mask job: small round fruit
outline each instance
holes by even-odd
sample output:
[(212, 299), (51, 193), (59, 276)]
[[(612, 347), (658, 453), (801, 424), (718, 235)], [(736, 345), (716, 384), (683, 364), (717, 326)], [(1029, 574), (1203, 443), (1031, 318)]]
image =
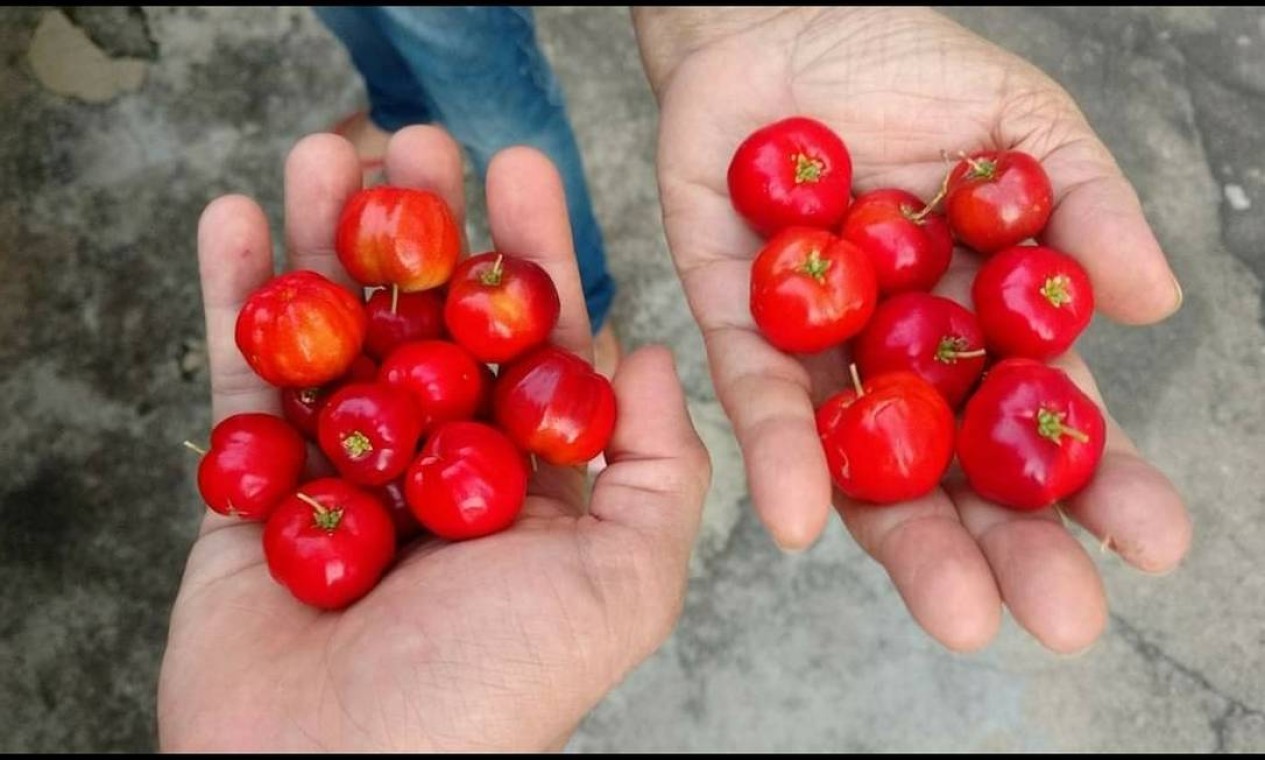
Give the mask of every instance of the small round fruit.
[(299, 482), (306, 460), (306, 446), (302, 437), (294, 428), (278, 417), (261, 413), (244, 413), (228, 417), (215, 426), (211, 433), (209, 450), (204, 453), (198, 467), (198, 488), (205, 502), (214, 512), (249, 520), (265, 520), (282, 498), (292, 491)]
[(887, 372), (910, 371), (933, 385), (956, 410), (982, 373), (985, 363), (984, 338), (975, 316), (965, 308), (950, 299), (925, 293), (905, 293), (880, 302), (870, 321), (852, 344), (853, 356), (862, 377), (874, 377)]
[(407, 391), (378, 382), (346, 384), (330, 397), (320, 415), (318, 427), (318, 441), (321, 449), (343, 478), (357, 485), (382, 485), (400, 476), (411, 462), (421, 436), (421, 420), (415, 402)]
[(442, 285), (448, 280), (456, 263), (461, 246), (460, 232), (446, 202), (437, 194), (424, 190), (387, 186), (377, 186), (356, 192), (344, 206), (337, 228), (335, 246), (338, 257), (348, 274), (359, 283), (369, 286), (396, 286), (404, 292), (422, 291)]
[(459, 264), (453, 275), (444, 309), (444, 324), (454, 340), (482, 362), (499, 364), (511, 361), (531, 349), (544, 344), (559, 319), (560, 300), (552, 279), (542, 267), (531, 261), (491, 252), (469, 258)]
[(283, 416), (305, 436), (316, 440), (319, 415), (333, 392), (347, 383), (371, 381), (377, 376), (377, 365), (365, 355), (361, 355), (356, 358), (347, 374), (321, 387), (301, 389), (297, 388), (284, 388), (281, 392), (281, 401)]
[(982, 151), (962, 159), (950, 173), (945, 201), (945, 214), (950, 227), (959, 241), (981, 253), (988, 254), (1020, 243), (1041, 233), (1053, 210), (1053, 195), (1050, 180), (1039, 162), (1028, 154), (1018, 151)]
[(765, 245), (754, 261), (751, 275), (750, 310), (760, 331), (771, 344), (785, 352), (814, 353), (841, 344), (861, 330), (872, 314), (877, 300), (877, 282), (867, 255), (853, 244), (839, 239), (824, 230), (794, 227), (782, 231)]
[(263, 538), (264, 553), (271, 576), (303, 603), (323, 609), (340, 609), (356, 601), (372, 590), (393, 558), (396, 544), (392, 521), (385, 508), (370, 494), (340, 479), (326, 478), (309, 482), (280, 503), (265, 527)]
[(464, 349), (456, 344), (444, 341), (418, 341), (400, 345), (380, 366), (378, 377), (380, 382), (409, 391), (412, 395), (421, 417), (422, 434), (426, 435), (442, 422), (471, 419), (476, 416), (488, 392), (483, 366)]
[(616, 418), (616, 399), (610, 382), (583, 359), (551, 344), (535, 351), (514, 363), (502, 368), (493, 391), (493, 411), (496, 422), (518, 446), (551, 464), (565, 466), (582, 464), (594, 458), (605, 449), (613, 431)]
[(885, 296), (910, 291), (930, 291), (948, 270), (954, 245), (944, 216), (932, 211), (913, 194), (899, 189), (880, 189), (858, 196), (843, 220), (840, 236), (865, 251), (874, 269), (880, 294)]
[(1094, 295), (1087, 272), (1075, 259), (1052, 248), (1040, 246), (1017, 246), (1001, 252), (987, 260), (977, 274), (972, 287), (972, 295), (978, 319), (990, 352), (999, 358), (1015, 356), (1046, 360), (1066, 352), (1090, 323), (1094, 309)]
[(391, 288), (374, 290), (365, 307), (368, 320), (364, 352), (380, 362), (401, 344), (413, 341), (439, 339), (444, 336), (443, 319), (444, 296), (439, 289), (435, 289), (411, 293), (395, 292)]
[(971, 487), (983, 498), (1017, 510), (1035, 510), (1047, 507), (1080, 491), (1092, 478), (1105, 448), (1105, 419), (1097, 406), (1063, 371), (1029, 359), (1006, 359), (989, 370), (979, 388), (967, 402), (957, 442), (957, 457)]
[(408, 472), (405, 483), (405, 496), (417, 520), (428, 531), (447, 540), (463, 540), (496, 533), (509, 527), (520, 512), (526, 497), (528, 474), (522, 454), (504, 434), (490, 426), (474, 422), (451, 422), (438, 427), (428, 440)]
[(833, 229), (843, 217), (850, 199), (852, 164), (846, 145), (838, 135), (819, 121), (804, 117), (792, 117), (766, 126), (751, 134), (736, 150), (728, 170), (728, 187), (734, 209), (761, 235), (768, 237), (789, 226), (807, 226)]
[(817, 413), (816, 420), (832, 480), (842, 493), (853, 499), (878, 504), (891, 504), (921, 497), (933, 490), (947, 469), (953, 454), (954, 421), (952, 412), (939, 392), (917, 375), (905, 371), (871, 377), (862, 386), (863, 390), (847, 389), (826, 401)]
[(275, 277), (252, 294), (239, 312), (235, 332), (236, 344), (248, 363), (259, 376), (274, 386), (304, 388), (321, 386), (345, 374), (361, 351), (367, 319), (361, 305), (351, 293), (316, 272), (299, 270)]

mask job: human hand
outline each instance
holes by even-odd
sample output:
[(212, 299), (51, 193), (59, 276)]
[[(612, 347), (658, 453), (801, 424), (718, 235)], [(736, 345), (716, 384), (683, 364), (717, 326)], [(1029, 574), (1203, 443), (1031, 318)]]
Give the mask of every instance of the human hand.
[[(1057, 205), (1041, 241), (1074, 255), (1090, 273), (1100, 311), (1124, 323), (1143, 324), (1165, 318), (1180, 306), (1181, 292), (1144, 217), (1135, 193), (1067, 93), (1036, 68), (926, 8), (801, 9), (637, 9), (634, 15), (643, 62), (661, 106), (658, 175), (667, 238), (690, 305), (704, 335), (714, 383), (741, 443), (754, 507), (779, 546), (800, 550), (815, 541), (829, 516), (833, 491), (812, 415), (815, 406), (846, 384), (846, 352), (792, 357), (773, 348), (758, 334), (747, 306), (751, 261), (762, 245), (731, 207), (726, 178), (729, 161), (740, 142), (759, 127), (796, 114), (822, 120), (844, 138), (852, 155), (855, 192), (895, 186), (931, 199), (947, 170), (940, 153), (1011, 147), (1037, 156), (1052, 180)], [(1107, 621), (1102, 582), (1091, 559), (1052, 509), (1022, 515), (983, 501), (957, 477), (923, 499), (881, 508), (858, 505), (833, 492), (834, 503), (859, 545), (884, 565), (915, 619), (935, 638), (953, 650), (973, 650), (988, 644), (999, 627), (1001, 604), (1047, 648), (1075, 652), (1095, 641)], [(1138, 569), (1159, 573), (1175, 567), (1189, 546), (1191, 528), (1182, 501), (1167, 479), (1143, 459), (1120, 427), (1108, 418), (1106, 451), (1092, 483), (1062, 509)], [(966, 304), (979, 257), (960, 250), (937, 292)], [(1056, 362), (1101, 405), (1092, 376), (1073, 351)]]
[[(709, 459), (690, 423), (670, 352), (647, 347), (626, 358), (613, 381), (620, 415), (590, 500), (582, 469), (540, 466), (519, 520), (506, 532), (458, 544), (425, 537), (401, 549), (394, 566), (372, 592), (343, 612), (324, 612), (302, 605), (269, 576), (261, 545), (262, 526), (208, 513), (190, 555), (174, 611), (159, 685), (159, 739), (164, 750), (250, 749), (255, 750), (445, 749), (518, 750), (561, 748), (582, 717), (601, 697), (666, 639), (680, 613), (690, 552), (710, 474)], [(233, 341), (236, 315), (250, 293), (274, 274), (267, 219), (253, 200), (229, 195), (210, 203), (199, 224), (198, 243), (215, 421), (247, 410), (279, 413), (279, 393), (252, 373)], [(490, 233), (498, 251), (535, 260), (549, 271), (561, 295), (562, 311), (553, 342), (589, 356), (589, 330), (560, 179), (548, 159), (532, 149), (514, 148), (497, 155), (487, 173)], [(332, 135), (315, 135), (298, 142), (286, 165), (286, 244), (289, 268), (314, 269), (352, 287), (332, 248), (342, 204), (361, 184), (360, 162), (349, 143)], [(461, 158), (456, 142), (435, 127), (412, 127), (395, 135), (385, 165), (391, 184), (436, 190), (463, 217)]]

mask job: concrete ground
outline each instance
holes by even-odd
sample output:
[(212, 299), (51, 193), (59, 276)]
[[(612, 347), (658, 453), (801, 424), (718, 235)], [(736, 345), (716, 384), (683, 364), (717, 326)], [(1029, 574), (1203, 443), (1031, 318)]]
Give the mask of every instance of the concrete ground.
[[(1184, 310), (1161, 326), (1135, 330), (1098, 322), (1083, 343), (1116, 416), (1186, 495), (1195, 518), (1196, 542), (1183, 568), (1165, 577), (1143, 577), (1109, 555), (1099, 556), (1112, 606), (1110, 629), (1097, 646), (1075, 659), (1049, 655), (1010, 623), (991, 649), (969, 657), (947, 654), (915, 628), (884, 575), (835, 524), (812, 550), (793, 558), (776, 552), (747, 507), (739, 459), (712, 396), (699, 341), (663, 247), (652, 171), (656, 110), (641, 73), (625, 10), (540, 10), (541, 39), (566, 88), (622, 292), (616, 315), (629, 344), (667, 340), (678, 353), (695, 412), (716, 460), (716, 481), (685, 614), (673, 639), (590, 715), (571, 743), (571, 750), (857, 750), (1244, 751), (1265, 749), (1265, 370), (1261, 293), (1265, 263), (1265, 15), (1258, 9), (1057, 10), (1006, 8), (953, 10), (960, 21), (1033, 60), (1071, 90), (1135, 184), (1187, 293)], [(192, 477), (195, 462), (177, 443), (209, 423), (194, 235), (196, 217), (208, 199), (230, 190), (251, 193), (280, 221), (282, 160), (291, 143), (358, 104), (361, 87), (340, 47), (306, 9), (6, 9), (0, 14), (0, 495), (0, 750), (146, 750), (154, 747), (154, 694), (169, 608), (200, 509)]]

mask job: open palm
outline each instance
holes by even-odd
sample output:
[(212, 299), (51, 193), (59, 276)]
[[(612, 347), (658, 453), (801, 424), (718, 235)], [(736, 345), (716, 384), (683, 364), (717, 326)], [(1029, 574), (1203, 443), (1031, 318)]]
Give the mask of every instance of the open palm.
[[(784, 355), (760, 338), (748, 309), (750, 264), (761, 243), (732, 210), (726, 183), (727, 166), (739, 142), (760, 126), (794, 115), (816, 117), (844, 137), (853, 159), (855, 192), (898, 186), (930, 199), (947, 170), (941, 154), (1000, 147), (1024, 150), (1041, 160), (1054, 185), (1056, 208), (1042, 241), (1075, 255), (1091, 274), (1101, 311), (1121, 321), (1139, 324), (1159, 320), (1177, 308), (1181, 295), (1142, 213), (1136, 195), (1065, 91), (1035, 68), (930, 10), (899, 8), (636, 12), (643, 61), (662, 108), (658, 159), (659, 181), (667, 238), (694, 315), (703, 331), (715, 386), (742, 447), (754, 506), (780, 546), (802, 549), (819, 535), (829, 515), (833, 492), (813, 421), (813, 406), (845, 385), (847, 354), (834, 350), (810, 357)], [(931, 635), (953, 649), (978, 649), (994, 637), (1003, 602), (1021, 625), (1054, 651), (1073, 652), (1093, 643), (1106, 622), (1106, 601), (1096, 567), (1053, 509), (1021, 515), (986, 502), (951, 477), (949, 487), (912, 502), (881, 508), (856, 505), (834, 492), (833, 501), (857, 541), (886, 568), (914, 617)], [(1155, 573), (1178, 563), (1189, 543), (1190, 527), (1182, 502), (1164, 476), (1145, 462), (1115, 422), (1110, 422), (1106, 453), (1094, 482), (1062, 509), (1136, 566)], [(969, 284), (979, 262), (960, 250), (938, 292), (969, 305)], [(1090, 373), (1074, 353), (1056, 362), (1101, 404)]]
[[(560, 747), (588, 709), (667, 637), (680, 611), (689, 554), (708, 480), (707, 456), (691, 426), (669, 352), (650, 347), (627, 357), (614, 381), (621, 416), (606, 454), (609, 465), (596, 480), (590, 502), (580, 470), (541, 467), (533, 481), (523, 514), (508, 532), (460, 544), (425, 538), (405, 547), (378, 588), (343, 612), (324, 612), (303, 606), (269, 576), (261, 545), (262, 526), (209, 514), (191, 553), (173, 615), (159, 688), (159, 733), (164, 749), (539, 749)], [(231, 195), (209, 205), (199, 227), (199, 252), (210, 356), (214, 419), (245, 411), (278, 411), (278, 394), (251, 373), (232, 340), (236, 314), (249, 293), (274, 274), (268, 224), (257, 204)], [(587, 356), (589, 332), (560, 180), (547, 158), (531, 149), (509, 149), (493, 160), (487, 180), (490, 227), (497, 250), (534, 259), (552, 274), (564, 307), (553, 341)], [(338, 214), (346, 198), (361, 186), (361, 165), (349, 143), (329, 134), (300, 141), (287, 161), (286, 240), (290, 268), (314, 269), (350, 286), (331, 248)], [(435, 190), (462, 216), (461, 158), (455, 143), (439, 129), (415, 126), (394, 136), (386, 168), (392, 183)]]

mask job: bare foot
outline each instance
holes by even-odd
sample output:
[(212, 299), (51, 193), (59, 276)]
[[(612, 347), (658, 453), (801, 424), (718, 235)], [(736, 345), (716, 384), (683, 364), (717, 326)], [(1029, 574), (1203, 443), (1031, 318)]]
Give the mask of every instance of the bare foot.
[(593, 338), (594, 358), (594, 366), (597, 371), (608, 378), (612, 378), (622, 358), (622, 348), (610, 321), (607, 321)]

